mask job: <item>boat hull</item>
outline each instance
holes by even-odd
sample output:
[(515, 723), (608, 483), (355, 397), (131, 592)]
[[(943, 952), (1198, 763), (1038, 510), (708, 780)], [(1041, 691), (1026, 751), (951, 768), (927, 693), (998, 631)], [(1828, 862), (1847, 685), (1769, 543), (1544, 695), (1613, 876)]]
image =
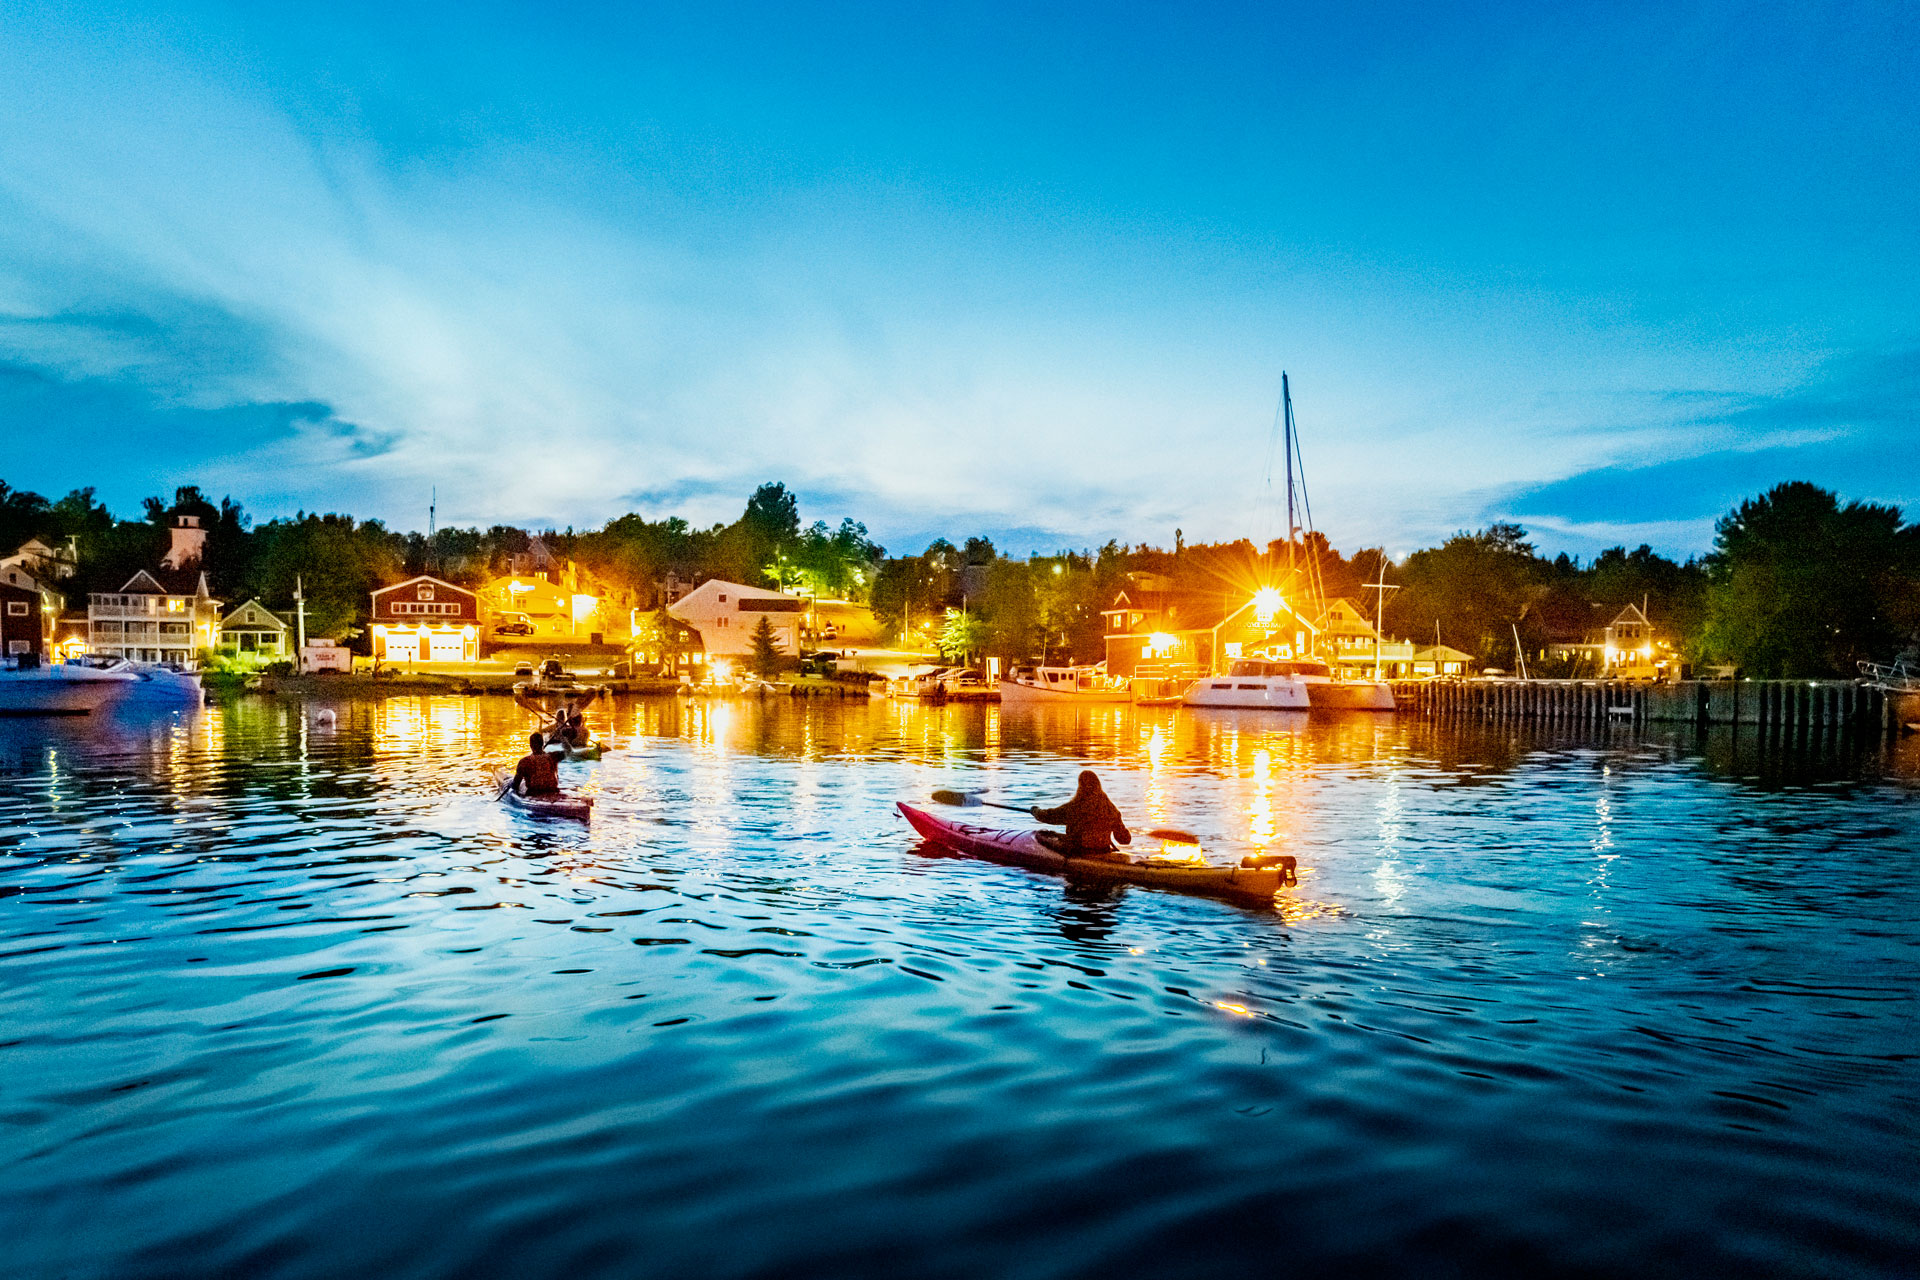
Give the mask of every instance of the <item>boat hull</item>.
[(126, 688), (136, 682), (132, 676), (109, 676), (99, 673), (69, 673), (63, 665), (22, 672), (10, 671), (0, 672), (0, 716), (56, 716), (89, 714), (125, 692)]
[[(585, 822), (590, 820), (593, 802), (590, 798), (564, 794), (552, 797), (524, 796), (508, 789), (504, 796), (504, 802), (532, 816), (563, 819)], [(496, 788), (505, 789), (513, 775), (511, 771), (495, 769), (493, 776)]]
[(1069, 859), (1040, 843), (1032, 832), (981, 827), (944, 819), (900, 801), (896, 807), (920, 836), (944, 850), (1081, 880), (1144, 885), (1200, 895), (1269, 902), (1282, 885), (1283, 873), (1277, 869), (1211, 866), (1155, 866), (1145, 862), (1116, 862), (1082, 858)]
[(1308, 710), (1311, 704), (1307, 684), (1296, 677), (1272, 676), (1220, 676), (1198, 679), (1180, 700), (1185, 706), (1300, 711)]
[(1307, 685), (1307, 693), (1312, 709), (1341, 710), (1395, 711), (1396, 703), (1390, 686), (1383, 682), (1337, 681), (1310, 681)]

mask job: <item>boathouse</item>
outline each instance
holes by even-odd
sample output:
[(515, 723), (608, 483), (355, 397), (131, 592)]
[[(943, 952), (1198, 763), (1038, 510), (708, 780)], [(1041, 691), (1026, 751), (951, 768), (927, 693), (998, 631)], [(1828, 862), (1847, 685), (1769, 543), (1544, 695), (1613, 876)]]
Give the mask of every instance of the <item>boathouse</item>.
[(1315, 653), (1320, 643), (1320, 627), (1297, 611), (1276, 591), (1267, 588), (1249, 596), (1177, 589), (1165, 575), (1135, 572), (1103, 613), (1106, 668), (1112, 676), (1212, 674), (1239, 657), (1265, 656), (1287, 658)]
[(428, 662), (451, 663), (472, 662), (477, 659), (480, 615), (477, 593), (430, 575), (418, 576), (372, 591), (371, 637), (373, 658), (390, 662)]

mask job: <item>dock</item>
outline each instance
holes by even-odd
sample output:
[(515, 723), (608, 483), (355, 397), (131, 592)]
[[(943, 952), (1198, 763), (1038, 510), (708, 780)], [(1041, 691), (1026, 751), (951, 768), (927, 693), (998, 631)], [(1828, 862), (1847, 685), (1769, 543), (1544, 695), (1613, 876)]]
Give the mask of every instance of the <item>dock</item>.
[(1392, 682), (1399, 712), (1436, 719), (1528, 720), (1561, 723), (1674, 723), (1752, 725), (1773, 731), (1893, 733), (1920, 716), (1920, 695), (1894, 693), (1861, 680), (1713, 680), (1658, 683), (1592, 680), (1453, 680)]

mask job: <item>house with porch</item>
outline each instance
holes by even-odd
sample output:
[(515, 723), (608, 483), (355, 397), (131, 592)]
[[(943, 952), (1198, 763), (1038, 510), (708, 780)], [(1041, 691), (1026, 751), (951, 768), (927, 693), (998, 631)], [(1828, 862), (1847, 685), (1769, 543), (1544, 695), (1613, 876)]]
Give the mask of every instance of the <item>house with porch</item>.
[(707, 658), (743, 656), (752, 652), (752, 636), (763, 618), (769, 623), (780, 652), (796, 656), (801, 650), (801, 633), (808, 602), (804, 598), (775, 590), (747, 586), (712, 578), (667, 607), (667, 614), (696, 631)]
[(1319, 656), (1333, 667), (1337, 675), (1359, 678), (1395, 679), (1409, 675), (1414, 658), (1414, 646), (1410, 641), (1385, 640), (1357, 602), (1346, 596), (1325, 601), (1315, 621), (1321, 636)]
[(421, 575), (374, 590), (369, 630), (374, 659), (393, 663), (408, 662), (460, 663), (477, 661), (481, 617), (478, 594), (430, 575)]
[(88, 608), (88, 646), (92, 652), (131, 660), (188, 667), (196, 666), (199, 653), (217, 645), (221, 615), (220, 602), (212, 597), (205, 572), (192, 560), (183, 567), (140, 570), (115, 593), (91, 593)]
[(291, 623), (267, 608), (256, 598), (250, 598), (231, 610), (222, 618), (220, 630), (220, 645), (244, 656), (256, 656), (267, 661), (291, 660), (293, 645)]

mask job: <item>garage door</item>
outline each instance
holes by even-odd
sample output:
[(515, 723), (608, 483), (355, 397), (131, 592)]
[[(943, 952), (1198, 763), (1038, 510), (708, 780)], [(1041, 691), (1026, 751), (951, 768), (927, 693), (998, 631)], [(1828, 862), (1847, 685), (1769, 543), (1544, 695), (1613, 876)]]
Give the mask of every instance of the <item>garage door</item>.
[(464, 657), (462, 636), (458, 633), (450, 634), (439, 633), (431, 636), (431, 660), (438, 662), (459, 662)]

